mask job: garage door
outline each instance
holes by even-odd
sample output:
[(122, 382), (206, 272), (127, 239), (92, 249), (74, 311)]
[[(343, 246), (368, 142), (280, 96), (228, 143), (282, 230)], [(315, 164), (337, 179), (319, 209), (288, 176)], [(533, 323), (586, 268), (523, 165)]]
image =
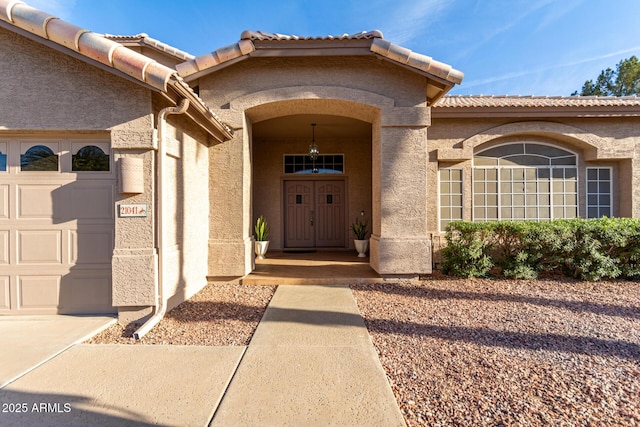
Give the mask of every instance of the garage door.
[(109, 141), (99, 140), (21, 140), (0, 140), (0, 314), (79, 314), (116, 312), (111, 304), (111, 259), (114, 243), (114, 208), (115, 176)]

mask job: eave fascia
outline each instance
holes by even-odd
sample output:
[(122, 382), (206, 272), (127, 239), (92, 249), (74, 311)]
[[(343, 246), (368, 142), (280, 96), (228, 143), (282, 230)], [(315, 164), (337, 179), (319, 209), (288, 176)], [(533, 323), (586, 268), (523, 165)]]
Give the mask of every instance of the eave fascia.
[(202, 70), (190, 75), (182, 77), (185, 82), (190, 83), (206, 76), (212, 73), (216, 72), (233, 65), (243, 61), (249, 59), (249, 56), (241, 56), (222, 63), (212, 67)]
[(177, 95), (177, 99), (171, 101), (176, 104), (182, 99), (188, 99), (190, 104), (186, 114), (189, 117), (212, 137), (221, 143), (232, 139), (233, 135), (233, 131), (221, 122), (207, 106), (203, 104), (202, 100), (196, 96), (188, 86), (179, 78), (169, 80), (169, 86), (173, 92)]

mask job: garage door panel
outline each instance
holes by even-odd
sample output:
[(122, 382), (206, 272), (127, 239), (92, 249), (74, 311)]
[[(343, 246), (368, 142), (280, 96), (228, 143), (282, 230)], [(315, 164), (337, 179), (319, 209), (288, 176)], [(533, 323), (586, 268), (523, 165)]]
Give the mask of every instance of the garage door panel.
[(10, 237), (9, 230), (0, 230), (0, 265), (9, 264), (9, 241)]
[(74, 219), (112, 219), (114, 215), (113, 185), (99, 185), (88, 183), (76, 183), (70, 188), (71, 193), (70, 198), (73, 202), (70, 217)]
[(79, 273), (73, 272), (64, 278), (63, 292), (63, 305), (62, 310), (66, 313), (102, 313), (113, 312), (112, 301), (110, 276), (108, 271), (97, 271), (90, 273), (83, 272)]
[(71, 264), (111, 264), (112, 255), (114, 244), (113, 231), (106, 229), (100, 229), (96, 227), (92, 229), (88, 227), (79, 227), (79, 231), (73, 231), (70, 233), (71, 243)]
[(0, 276), (0, 310), (8, 310), (11, 306), (10, 280), (9, 276)]
[(60, 220), (63, 215), (62, 211), (65, 204), (63, 198), (59, 197), (61, 185), (24, 185), (18, 185), (18, 217), (22, 218), (56, 220)]
[[(112, 163), (109, 171), (73, 171), (73, 156), (86, 145), (97, 145), (113, 160), (108, 140), (85, 140), (75, 136), (68, 140), (51, 138), (40, 140), (0, 142), (0, 148), (4, 142), (9, 152), (6, 172), (0, 173), (0, 314), (74, 314), (113, 313), (117, 310), (111, 305), (111, 262), (114, 243), (115, 201), (116, 197), (115, 180), (116, 175)], [(58, 169), (49, 171), (29, 171), (21, 169), (21, 155), (35, 144), (49, 147), (58, 158)]]
[(58, 309), (60, 298), (60, 290), (61, 276), (19, 276), (18, 281), (19, 309)]
[(18, 264), (62, 264), (62, 230), (22, 230), (18, 232)]
[(9, 185), (4, 184), (0, 186), (0, 219), (9, 219)]

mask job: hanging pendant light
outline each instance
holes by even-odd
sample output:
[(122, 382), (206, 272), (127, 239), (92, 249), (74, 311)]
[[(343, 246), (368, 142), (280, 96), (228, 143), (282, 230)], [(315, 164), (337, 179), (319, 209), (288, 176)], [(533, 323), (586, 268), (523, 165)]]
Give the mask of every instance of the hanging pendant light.
[(315, 141), (315, 129), (316, 123), (311, 123), (312, 129), (312, 141), (310, 145), (309, 146), (309, 152), (308, 154), (310, 158), (314, 161), (318, 158), (319, 153), (319, 149), (318, 146)]

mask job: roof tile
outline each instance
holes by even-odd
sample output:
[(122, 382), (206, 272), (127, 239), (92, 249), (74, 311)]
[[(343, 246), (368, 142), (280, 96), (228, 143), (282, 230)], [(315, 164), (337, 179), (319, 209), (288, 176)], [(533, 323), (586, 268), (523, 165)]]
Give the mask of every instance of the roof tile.
[(640, 97), (635, 96), (621, 97), (604, 97), (590, 96), (588, 97), (576, 96), (565, 97), (561, 96), (509, 96), (505, 95), (499, 96), (471, 95), (454, 95), (441, 98), (434, 108), (442, 109), (447, 108), (476, 108), (491, 107), (498, 108), (519, 107), (523, 108), (544, 107), (592, 107), (615, 106), (640, 106)]
[(194, 59), (194, 56), (151, 37), (145, 33), (141, 33), (136, 35), (118, 35), (104, 34), (103, 36), (108, 39), (124, 45), (131, 44), (144, 45), (152, 47), (176, 58), (184, 61), (188, 61)]
[(352, 34), (333, 35), (314, 37), (312, 36), (302, 37), (295, 35), (286, 35), (261, 31), (245, 30), (241, 35), (241, 40), (267, 40), (272, 41), (277, 40), (281, 41), (300, 40), (336, 40), (359, 39), (383, 38), (382, 32), (378, 30), (368, 31), (363, 31), (358, 33)]

